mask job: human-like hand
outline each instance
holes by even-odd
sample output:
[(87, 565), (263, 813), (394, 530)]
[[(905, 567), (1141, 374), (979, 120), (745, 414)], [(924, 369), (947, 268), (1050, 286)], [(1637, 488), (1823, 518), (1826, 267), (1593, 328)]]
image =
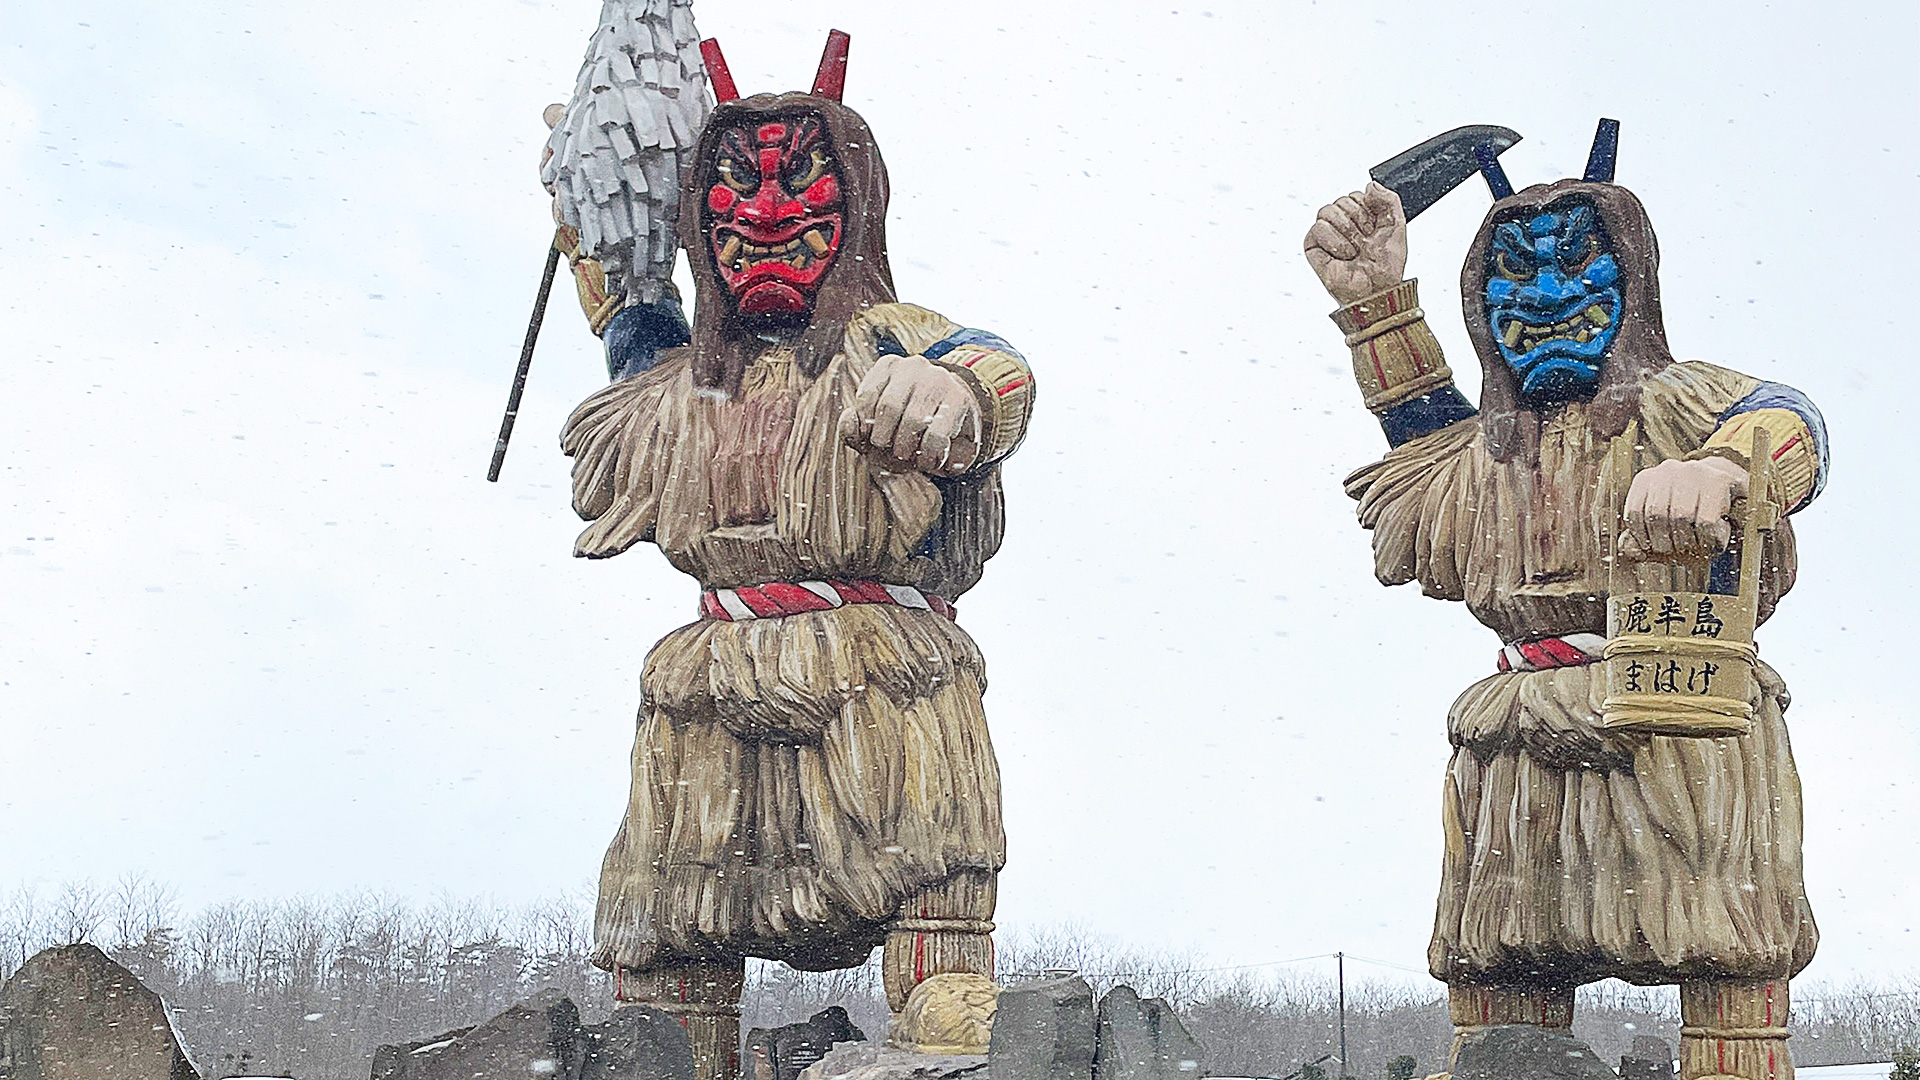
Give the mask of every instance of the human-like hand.
[(1369, 182), (1364, 191), (1351, 193), (1322, 208), (1304, 240), (1304, 253), (1330, 295), (1341, 305), (1350, 304), (1392, 287), (1403, 279), (1407, 258), (1407, 223), (1398, 194), (1376, 182)]
[(881, 357), (860, 383), (855, 404), (842, 414), (838, 430), (844, 442), (894, 472), (916, 471), (941, 476), (959, 475), (977, 462), (983, 437), (979, 401), (963, 376), (918, 356), (889, 355)]
[(1748, 473), (1741, 465), (1721, 457), (1708, 457), (1693, 461), (1668, 460), (1638, 473), (1633, 479), (1626, 502), (1626, 544), (1640, 555), (1712, 555), (1728, 549), (1733, 528), (1728, 517), (1734, 499), (1747, 495)]

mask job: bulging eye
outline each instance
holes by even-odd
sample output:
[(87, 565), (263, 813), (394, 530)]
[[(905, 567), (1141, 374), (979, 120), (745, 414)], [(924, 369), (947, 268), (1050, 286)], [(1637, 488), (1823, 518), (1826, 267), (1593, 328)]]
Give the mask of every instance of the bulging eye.
[(1495, 251), (1495, 270), (1500, 277), (1515, 281), (1524, 281), (1534, 277), (1535, 268), (1521, 260), (1514, 258), (1504, 251)]
[(743, 165), (735, 159), (722, 157), (717, 163), (716, 170), (722, 182), (735, 191), (744, 195), (751, 195), (759, 186), (759, 177), (756, 169)]
[(807, 158), (793, 161), (787, 168), (785, 178), (788, 191), (795, 194), (802, 193), (826, 173), (828, 164), (826, 155), (823, 149), (817, 147), (812, 150)]

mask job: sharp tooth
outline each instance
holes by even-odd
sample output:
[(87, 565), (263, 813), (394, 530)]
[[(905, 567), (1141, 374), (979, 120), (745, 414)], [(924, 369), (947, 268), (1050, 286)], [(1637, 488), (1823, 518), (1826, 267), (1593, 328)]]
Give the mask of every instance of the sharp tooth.
[(807, 257), (803, 254), (795, 254), (785, 261), (790, 265), (797, 269), (803, 268)]
[(1589, 307), (1584, 313), (1589, 320), (1596, 325), (1603, 328), (1609, 325), (1611, 321), (1611, 317), (1604, 305), (1596, 304)]
[(830, 249), (828, 242), (818, 229), (813, 229), (805, 233), (802, 238), (808, 247), (812, 250), (816, 257), (824, 257)]
[(1510, 320), (1506, 325), (1503, 335), (1503, 341), (1508, 348), (1515, 348), (1521, 341), (1523, 326), (1518, 320)]
[(723, 264), (732, 264), (739, 253), (742, 243), (737, 234), (730, 234), (724, 243), (719, 254), (719, 261)]

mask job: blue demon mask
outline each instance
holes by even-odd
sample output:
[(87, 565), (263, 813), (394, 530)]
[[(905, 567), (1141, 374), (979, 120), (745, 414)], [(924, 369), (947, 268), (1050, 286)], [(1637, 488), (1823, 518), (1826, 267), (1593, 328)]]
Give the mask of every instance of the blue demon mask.
[(1520, 398), (1531, 403), (1546, 404), (1586, 398), (1594, 392), (1617, 332), (1623, 303), (1619, 270), (1611, 242), (1592, 205), (1572, 202), (1524, 220), (1498, 224), (1493, 231), (1485, 289), (1487, 317), (1501, 355), (1518, 380)]

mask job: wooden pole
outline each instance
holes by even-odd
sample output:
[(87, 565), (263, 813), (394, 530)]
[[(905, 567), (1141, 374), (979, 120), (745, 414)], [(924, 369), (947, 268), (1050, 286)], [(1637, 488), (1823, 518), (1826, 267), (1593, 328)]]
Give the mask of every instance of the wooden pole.
[(507, 405), (487, 476), (488, 482), (497, 482), (514, 425), (540, 328), (561, 253), (557, 246), (550, 248)]

